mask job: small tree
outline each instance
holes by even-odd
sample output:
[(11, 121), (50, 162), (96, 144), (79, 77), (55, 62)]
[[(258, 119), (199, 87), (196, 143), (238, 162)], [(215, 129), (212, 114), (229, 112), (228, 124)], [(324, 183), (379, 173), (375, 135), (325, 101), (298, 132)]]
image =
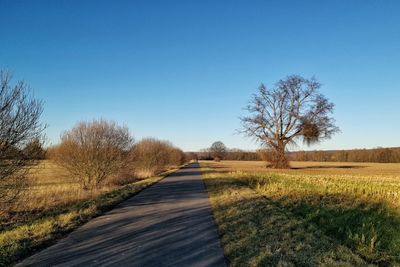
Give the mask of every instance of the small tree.
[(227, 151), (227, 149), (225, 145), (220, 141), (217, 141), (213, 143), (210, 148), (210, 151), (213, 156), (214, 160), (218, 161), (223, 159)]
[(119, 170), (124, 169), (129, 162), (128, 157), (128, 152), (131, 148), (133, 144), (133, 139), (127, 127), (118, 126), (114, 121), (94, 120), (90, 122), (80, 122), (72, 129), (64, 133), (61, 138), (61, 142), (55, 151), (55, 158), (58, 163), (65, 168), (78, 179), (84, 189), (92, 189), (96, 187), (107, 177), (118, 172)]
[(32, 96), (29, 89), (25, 83), (21, 81), (12, 86), (11, 81), (12, 77), (8, 72), (0, 71), (0, 213), (6, 210), (15, 199), (23, 187), (26, 183), (26, 175), (31, 167), (37, 162), (35, 156), (38, 152), (38, 147), (32, 147), (28, 146), (35, 140), (38, 144), (42, 142), (43, 138), (42, 134), (44, 127), (39, 120), (43, 110), (43, 102), (37, 99)]
[(296, 75), (291, 75), (284, 80), (280, 80), (273, 89), (267, 89), (263, 84), (259, 88), (258, 94), (253, 95), (252, 99), (246, 109), (251, 115), (241, 118), (242, 126), (242, 131), (245, 135), (253, 138), (265, 147), (270, 148), (274, 152), (271, 158), (271, 166), (277, 168), (288, 168), (289, 166), (285, 151), (288, 144), (294, 143), (301, 138), (308, 145), (331, 137), (338, 129), (334, 124), (334, 120), (330, 116), (334, 106), (330, 101), (317, 91), (322, 86), (313, 78), (308, 80)]

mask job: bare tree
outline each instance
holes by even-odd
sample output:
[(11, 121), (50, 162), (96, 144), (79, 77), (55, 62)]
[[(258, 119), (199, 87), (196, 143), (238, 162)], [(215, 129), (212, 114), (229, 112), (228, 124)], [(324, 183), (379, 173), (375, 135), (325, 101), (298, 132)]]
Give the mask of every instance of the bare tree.
[[(9, 72), (0, 71), (0, 209), (0, 213), (10, 206), (26, 183), (26, 175), (31, 167), (37, 162), (34, 155), (38, 152), (37, 148), (42, 142), (43, 138), (42, 133), (44, 129), (44, 125), (39, 121), (43, 110), (43, 102), (33, 97), (29, 89), (25, 83), (21, 81), (13, 85), (11, 84), (12, 76)], [(34, 142), (38, 144), (36, 148), (30, 145)]]
[(241, 132), (248, 136), (253, 138), (265, 147), (272, 149), (274, 154), (271, 160), (271, 166), (277, 168), (288, 168), (289, 166), (285, 152), (287, 145), (302, 139), (305, 143), (309, 145), (331, 137), (335, 133), (339, 130), (334, 124), (334, 120), (330, 116), (333, 110), (334, 104), (330, 103), (323, 95), (318, 92), (321, 85), (315, 78), (307, 79), (297, 75), (293, 75), (281, 80), (271, 89), (267, 89), (263, 84), (259, 87), (258, 94), (253, 95), (252, 99), (246, 109), (251, 115), (241, 118), (242, 126)]
[(65, 168), (78, 179), (84, 189), (92, 189), (99, 186), (102, 181), (110, 175), (114, 174), (125, 167), (129, 163), (128, 158), (128, 152), (131, 148), (133, 144), (133, 139), (127, 127), (118, 126), (114, 121), (94, 120), (90, 122), (80, 122), (72, 129), (64, 133), (61, 138), (61, 142), (54, 152), (56, 161)]
[(227, 149), (225, 145), (220, 141), (216, 141), (211, 145), (210, 149), (209, 149), (213, 156), (214, 160), (218, 161), (223, 159), (227, 151)]

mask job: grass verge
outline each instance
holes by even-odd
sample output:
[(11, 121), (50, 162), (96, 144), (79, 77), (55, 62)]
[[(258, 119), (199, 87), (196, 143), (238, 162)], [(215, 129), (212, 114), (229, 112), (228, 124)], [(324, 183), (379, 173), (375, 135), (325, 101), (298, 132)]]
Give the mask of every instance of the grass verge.
[(118, 204), (136, 194), (142, 190), (156, 183), (176, 170), (172, 170), (155, 177), (150, 178), (141, 181), (126, 185), (116, 190), (102, 194), (92, 199), (65, 208), (61, 211), (46, 214), (32, 222), (22, 225), (12, 229), (5, 230), (0, 233), (0, 266), (8, 266), (52, 244), (59, 239), (91, 219), (100, 215), (110, 210)]

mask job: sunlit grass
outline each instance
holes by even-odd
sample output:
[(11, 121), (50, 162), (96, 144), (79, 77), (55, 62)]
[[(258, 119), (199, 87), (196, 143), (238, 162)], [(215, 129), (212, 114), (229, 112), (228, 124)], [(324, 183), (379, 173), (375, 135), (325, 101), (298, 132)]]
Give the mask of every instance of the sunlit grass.
[(0, 218), (1, 222), (0, 229), (5, 228), (14, 227), (40, 216), (45, 213), (75, 204), (95, 197), (103, 193), (108, 192), (117, 188), (116, 186), (106, 185), (98, 189), (89, 191), (82, 188), (67, 171), (50, 161), (45, 160), (31, 170), (28, 181), (28, 185), (22, 193), (19, 200), (12, 205), (10, 210)]
[[(364, 175), (391, 176), (398, 177), (400, 174), (400, 163), (370, 163), (348, 162), (310, 162), (290, 161), (291, 169), (276, 170), (270, 169), (266, 169), (266, 162), (262, 161), (223, 161), (218, 166), (230, 171), (237, 170), (249, 172), (259, 172), (272, 171), (276, 173), (311, 174), (333, 174), (337, 175), (342, 174), (347, 175), (351, 174), (360, 175)], [(215, 165), (215, 162), (209, 162)]]
[[(253, 192), (253, 199), (263, 198), (263, 204), (259, 201), (253, 204), (259, 208), (254, 208), (249, 204), (253, 213), (258, 213), (266, 207), (270, 208), (275, 211), (281, 210), (286, 216), (282, 223), (298, 221), (308, 229), (315, 228), (315, 235), (320, 240), (328, 238), (349, 249), (365, 261), (380, 265), (399, 264), (400, 246), (400, 171), (400, 164), (361, 164), (362, 168), (355, 168), (356, 164), (343, 165), (339, 163), (295, 163), (301, 169), (287, 170), (274, 170), (262, 168), (259, 162), (219, 162), (202, 162), (202, 165), (211, 168), (205, 178), (209, 189), (225, 186), (220, 182), (229, 179), (242, 186), (234, 193), (239, 196)], [(226, 195), (226, 189), (218, 194), (210, 190), (211, 199), (219, 199), (214, 201), (214, 210), (225, 209), (226, 203), (232, 203), (232, 196)], [(271, 226), (268, 220), (255, 226), (256, 231), (266, 231), (265, 227), (277, 227), (273, 231), (278, 237), (287, 234), (285, 230), (275, 226)], [(220, 224), (233, 224), (227, 220), (227, 215), (221, 211)], [(258, 246), (270, 246), (269, 239), (259, 243)], [(264, 250), (251, 245), (242, 250)], [(290, 262), (294, 261), (299, 257), (304, 257), (303, 253), (299, 252)], [(314, 250), (320, 249), (320, 244), (314, 243)], [(248, 218), (247, 226), (252, 224), (252, 219)], [(227, 206), (231, 209), (237, 204), (233, 203)], [(317, 265), (323, 265), (322, 261), (316, 260)], [(294, 238), (293, 243), (302, 242)], [(232, 235), (224, 231), (223, 234)], [(248, 213), (241, 210), (239, 213)], [(250, 214), (248, 216), (261, 216)]]

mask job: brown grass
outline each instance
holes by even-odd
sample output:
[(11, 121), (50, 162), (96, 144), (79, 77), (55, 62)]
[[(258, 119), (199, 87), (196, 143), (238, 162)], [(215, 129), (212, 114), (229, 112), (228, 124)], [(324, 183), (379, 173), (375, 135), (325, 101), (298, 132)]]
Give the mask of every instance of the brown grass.
[(95, 197), (103, 193), (118, 188), (109, 184), (99, 189), (93, 190), (83, 190), (79, 183), (64, 169), (48, 160), (44, 160), (37, 166), (31, 170), (31, 174), (29, 178), (29, 186), (24, 191), (20, 198), (21, 200), (15, 203), (11, 210), (1, 218), (1, 228), (19, 225), (39, 216), (44, 213), (57, 209), (75, 204)]
[(203, 161), (211, 166), (225, 169), (231, 171), (261, 172), (271, 171), (274, 172), (294, 174), (334, 174), (341, 175), (339, 174), (352, 175), (379, 175), (400, 176), (400, 163), (365, 163), (343, 162), (311, 162), (291, 161), (290, 163), (291, 169), (270, 169), (266, 168), (267, 163), (263, 161), (223, 161), (219, 163)]

